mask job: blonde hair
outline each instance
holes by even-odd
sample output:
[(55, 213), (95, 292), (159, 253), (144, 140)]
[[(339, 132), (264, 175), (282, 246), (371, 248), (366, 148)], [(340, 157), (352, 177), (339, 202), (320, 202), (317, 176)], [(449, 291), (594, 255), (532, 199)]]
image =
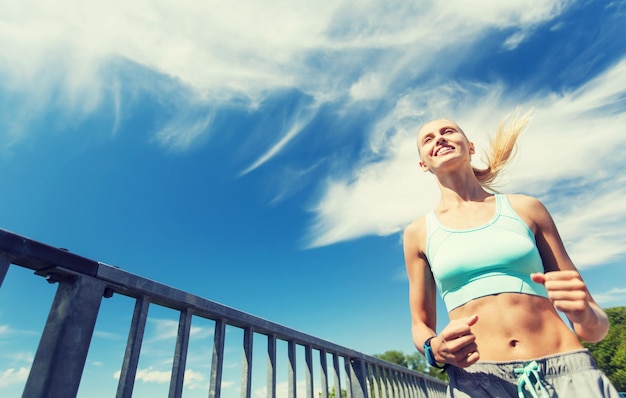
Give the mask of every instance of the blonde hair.
[(495, 135), (490, 138), (490, 149), (484, 153), (487, 167), (483, 169), (472, 167), (474, 174), (483, 187), (491, 189), (492, 184), (496, 182), (498, 176), (515, 154), (516, 150), (516, 143), (518, 138), (527, 126), (531, 119), (532, 112), (530, 111), (522, 115), (517, 110), (511, 114), (506, 116), (498, 125)]

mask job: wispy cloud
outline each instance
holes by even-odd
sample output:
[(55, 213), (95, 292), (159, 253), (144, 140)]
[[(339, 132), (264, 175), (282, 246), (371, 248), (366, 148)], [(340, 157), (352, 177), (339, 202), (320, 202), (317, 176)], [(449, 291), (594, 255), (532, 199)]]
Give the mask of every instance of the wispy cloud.
[(4, 325), (0, 325), (0, 336), (18, 335), (39, 336), (40, 334), (39, 332), (24, 330), (15, 329), (10, 325), (6, 324)]
[(568, 204), (564, 206), (561, 203), (561, 211), (554, 215), (560, 228), (563, 232), (566, 246), (571, 248), (570, 255), (579, 268), (601, 265), (616, 260), (625, 254), (626, 240), (624, 233), (624, 226), (626, 222), (626, 205), (623, 200), (626, 190), (626, 180), (622, 177), (588, 186), (585, 192), (573, 195), (567, 195)]
[[(315, 213), (315, 219), (310, 231), (309, 240), (311, 248), (372, 234), (385, 235), (399, 231), (411, 221), (434, 206), (439, 196), (434, 179), (419, 168), (416, 144), (416, 133), (421, 124), (431, 117), (446, 117), (456, 119), (463, 126), (479, 121), (487, 125), (496, 125), (495, 109), (500, 108), (501, 112), (507, 101), (503, 96), (503, 88), (497, 85), (475, 84), (462, 85), (454, 83), (435, 87), (419, 87), (410, 91), (400, 98), (386, 116), (382, 117), (372, 129), (368, 149), (349, 175), (341, 178), (333, 177), (326, 182), (324, 192), (316, 207), (311, 210)], [(474, 109), (462, 108), (465, 103), (473, 103)], [(486, 138), (483, 127), (477, 130)]]
[(122, 334), (118, 333), (108, 332), (100, 330), (95, 330), (94, 332), (94, 336), (100, 338), (108, 340), (117, 340), (117, 341), (121, 340), (125, 340), (127, 337)]
[[(172, 340), (176, 339), (178, 332), (178, 321), (167, 319), (153, 318), (149, 318), (148, 321), (151, 326), (148, 337), (146, 341), (147, 344), (170, 339)], [(205, 338), (213, 334), (213, 330), (204, 327), (192, 326), (190, 330), (190, 336), (197, 339)]]
[[(138, 92), (145, 92), (169, 109), (154, 126), (153, 141), (178, 153), (209, 141), (217, 113), (226, 104), (254, 111), (265, 97), (290, 88), (313, 98), (314, 105), (300, 106), (283, 125), (266, 133), (265, 143), (240, 175), (246, 175), (285, 151), (317, 115), (320, 107), (332, 103), (338, 113), (347, 112), (356, 101), (387, 101), (389, 112), (375, 116), (368, 149), (349, 176), (333, 175), (326, 179), (321, 197), (312, 210), (314, 216), (306, 246), (320, 246), (369, 234), (388, 234), (400, 230), (408, 221), (427, 210), (436, 199), (431, 179), (418, 171), (413, 142), (417, 125), (432, 116), (447, 115), (459, 121), (478, 143), (486, 139), (485, 126), (495, 126), (499, 118), (516, 106), (538, 109), (532, 128), (522, 141), (524, 148), (516, 168), (510, 172), (510, 187), (543, 196), (559, 180), (588, 174), (590, 162), (596, 166), (594, 173), (609, 172), (595, 161), (608, 153), (608, 147), (599, 148), (594, 159), (579, 163), (594, 139), (588, 130), (610, 129), (609, 123), (623, 123), (622, 84), (626, 62), (622, 62), (579, 89), (563, 93), (547, 93), (531, 98), (522, 93), (508, 93), (501, 83), (440, 82), (415, 84), (434, 73), (454, 72), (489, 33), (503, 32), (501, 47), (510, 51), (528, 39), (539, 25), (553, 21), (574, 3), (568, 0), (516, 0), (496, 4), (491, 1), (401, 2), (320, 1), (310, 5), (275, 0), (224, 4), (217, 2), (110, 2), (96, 6), (73, 0), (47, 5), (28, 0), (4, 6), (0, 35), (0, 88), (16, 98), (9, 118), (2, 116), (8, 143), (22, 138), (33, 115), (59, 108), (71, 120), (79, 120), (110, 100), (113, 134), (121, 131), (125, 113)], [(564, 235), (576, 241), (576, 233), (565, 228)], [(617, 255), (619, 242), (609, 243)], [(579, 239), (578, 248), (592, 244)]]
[[(171, 379), (171, 370), (158, 370), (151, 367), (138, 369), (136, 375), (136, 379), (145, 383), (155, 383), (160, 384), (169, 383)], [(186, 369), (184, 377), (184, 385), (192, 389), (204, 387), (203, 383), (205, 379), (204, 375), (191, 369)], [(118, 380), (122, 372), (118, 370), (112, 376)]]
[(12, 361), (18, 363), (32, 364), (34, 357), (33, 353), (31, 352), (16, 352), (6, 355), (7, 359), (8, 358)]
[(291, 122), (287, 124), (286, 128), (278, 142), (274, 144), (271, 148), (259, 157), (255, 162), (240, 173), (240, 176), (247, 174), (259, 167), (277, 154), (305, 128), (309, 122), (313, 119), (317, 112), (319, 105), (314, 104), (299, 108)]
[[(95, 5), (73, 0), (64, 0), (49, 4), (27, 0), (4, 5), (0, 36), (0, 72), (2, 88), (16, 97), (10, 134), (16, 139), (26, 134), (29, 118), (53, 108), (75, 121), (94, 111), (105, 101), (110, 101), (113, 114), (112, 131), (117, 132), (123, 119), (121, 104), (132, 105), (120, 95), (131, 95), (134, 89), (146, 90), (153, 96), (168, 95), (158, 91), (158, 79), (168, 79), (191, 90), (213, 108), (233, 100), (245, 107), (252, 107), (275, 90), (295, 89), (312, 96), (320, 104), (347, 98), (358, 100), (384, 98), (390, 88), (415, 78), (437, 59), (436, 54), (446, 48), (470, 42), (494, 29), (527, 29), (560, 13), (570, 1), (556, 0), (513, 1), (494, 6), (492, 2), (467, 3), (463, 1), (425, 3), (413, 2), (393, 2), (319, 1), (309, 4), (294, 4), (282, 0), (219, 2), (188, 1), (183, 4), (171, 1), (154, 2), (138, 1), (132, 3), (115, 1)], [(155, 131), (156, 141), (182, 151), (204, 137), (212, 119), (211, 114), (191, 115), (183, 111)], [(278, 152), (298, 129), (296, 122), (277, 144), (251, 167)], [(135, 73), (119, 65), (118, 58), (153, 73)], [(445, 67), (460, 63), (460, 57), (456, 61), (448, 59)], [(514, 35), (517, 44), (524, 36)]]
[[(372, 130), (370, 150), (349, 176), (344, 178), (330, 178), (314, 212), (315, 220), (311, 228), (310, 246), (318, 246), (371, 234), (388, 234), (399, 230), (414, 218), (432, 208), (439, 195), (432, 177), (418, 170), (415, 134), (422, 123), (433, 117), (447, 117), (457, 120), (479, 147), (484, 146), (499, 120), (518, 106), (524, 109), (535, 109), (535, 116), (528, 131), (521, 139), (519, 155), (502, 182), (503, 189), (526, 192), (543, 198), (559, 220), (563, 237), (571, 244), (572, 253), (583, 267), (626, 254), (624, 240), (618, 232), (626, 213), (618, 197), (623, 197), (624, 182), (615, 171), (626, 167), (625, 161), (615, 153), (617, 149), (626, 147), (626, 137), (615, 127), (626, 124), (626, 115), (622, 99), (626, 92), (624, 85), (615, 83), (626, 81), (626, 60), (623, 60), (584, 86), (571, 92), (548, 93), (530, 98), (519, 97), (515, 92), (507, 93), (499, 84), (453, 84), (435, 88), (417, 87), (400, 99), (392, 110)], [(591, 191), (575, 192), (554, 192), (567, 180), (574, 180), (586, 185)], [(578, 206), (559, 207), (558, 197)], [(604, 134), (610, 145), (599, 142), (597, 133)], [(599, 232), (591, 237), (587, 234), (591, 230)]]
[(155, 139), (161, 146), (180, 152), (189, 149), (192, 145), (196, 144), (204, 138), (208, 138), (211, 123), (215, 116), (215, 112), (210, 110), (196, 111), (194, 112), (189, 109), (184, 109), (177, 115), (168, 120), (164, 126), (155, 134)]
[(626, 288), (617, 288), (604, 292), (594, 293), (594, 299), (601, 305), (614, 302), (623, 302), (626, 298)]

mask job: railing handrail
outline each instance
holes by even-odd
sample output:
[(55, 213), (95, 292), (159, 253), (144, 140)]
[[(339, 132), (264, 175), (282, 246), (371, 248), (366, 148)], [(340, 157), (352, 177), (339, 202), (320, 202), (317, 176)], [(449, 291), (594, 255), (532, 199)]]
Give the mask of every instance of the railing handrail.
[[(51, 282), (59, 282), (59, 289), (66, 284), (74, 284), (77, 280), (94, 284), (83, 292), (72, 290), (73, 294), (81, 294), (91, 297), (96, 314), (82, 314), (94, 321), (99, 309), (99, 298), (109, 297), (115, 293), (137, 299), (137, 307), (142, 300), (147, 300), (144, 318), (147, 311), (147, 304), (154, 304), (180, 311), (183, 325), (183, 315), (189, 317), (193, 315), (215, 321), (219, 321), (255, 333), (307, 347), (308, 353), (312, 349), (340, 356), (354, 363), (365, 364), (373, 369), (378, 368), (411, 378), (416, 376), (416, 372), (408, 369), (310, 335), (181, 290), (135, 275), (120, 268), (80, 256), (63, 249), (53, 247), (2, 229), (0, 229), (0, 254), (5, 260), (0, 262), (0, 288), (9, 265), (14, 264), (31, 269)], [(46, 383), (54, 383), (51, 379), (59, 376), (46, 367), (54, 366), (44, 344), (71, 344), (67, 337), (59, 335), (56, 326), (49, 328), (58, 334), (52, 337), (46, 335), (45, 329), (32, 369), (49, 372), (46, 377), (38, 376)], [(75, 327), (81, 327), (82, 319), (51, 319), (55, 303), (47, 322), (67, 322)], [(418, 374), (426, 383), (441, 387), (446, 385), (441, 380), (422, 374)], [(87, 327), (88, 334), (87, 347), (78, 356), (86, 356), (94, 324)], [(48, 361), (43, 365), (37, 367), (39, 359)], [(25, 391), (25, 397), (29, 389), (30, 376)], [(137, 337), (132, 342), (129, 334), (129, 346), (137, 341)], [(360, 383), (369, 377), (361, 375)], [(66, 295), (54, 300), (67, 300)], [(72, 296), (76, 301), (79, 296)], [(140, 346), (142, 336), (138, 340)], [(79, 374), (76, 382), (80, 381)], [(352, 369), (358, 373), (359, 369)], [(130, 350), (127, 346), (127, 355)]]

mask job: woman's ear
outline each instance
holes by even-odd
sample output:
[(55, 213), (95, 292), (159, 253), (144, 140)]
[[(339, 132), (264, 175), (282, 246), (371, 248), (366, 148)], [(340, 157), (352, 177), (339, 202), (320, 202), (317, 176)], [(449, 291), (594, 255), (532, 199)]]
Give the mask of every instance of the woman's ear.
[(470, 155), (471, 155), (475, 154), (475, 147), (473, 142), (469, 141), (469, 151)]
[(419, 165), (423, 172), (427, 172), (431, 170), (430, 169), (426, 164), (425, 162), (421, 161), (419, 161)]

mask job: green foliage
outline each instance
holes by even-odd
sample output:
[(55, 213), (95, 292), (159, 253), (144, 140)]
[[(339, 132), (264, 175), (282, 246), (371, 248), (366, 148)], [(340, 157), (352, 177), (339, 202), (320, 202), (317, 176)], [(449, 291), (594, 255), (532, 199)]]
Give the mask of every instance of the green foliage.
[(614, 307), (605, 309), (610, 322), (610, 330), (606, 337), (601, 341), (597, 343), (591, 343), (583, 342), (584, 346), (589, 349), (599, 368), (606, 374), (618, 391), (626, 391), (626, 307)]
[(425, 358), (417, 351), (408, 355), (396, 350), (391, 350), (381, 354), (375, 354), (374, 356), (380, 359), (414, 370), (445, 381), (449, 381), (448, 375), (440, 370), (429, 366)]
[[(337, 398), (335, 393), (335, 389), (333, 385), (328, 395), (328, 398)], [(347, 398), (347, 392), (345, 389), (341, 389), (341, 398)], [(321, 392), (318, 394), (320, 398), (322, 397), (322, 396)]]
[(416, 371), (424, 373), (428, 373), (428, 369), (430, 368), (427, 363), (426, 358), (416, 351), (412, 354), (407, 355), (406, 357), (408, 365), (408, 368)]
[(409, 368), (408, 360), (406, 355), (399, 351), (395, 350), (391, 350), (381, 354), (375, 354), (374, 357), (405, 367)]

